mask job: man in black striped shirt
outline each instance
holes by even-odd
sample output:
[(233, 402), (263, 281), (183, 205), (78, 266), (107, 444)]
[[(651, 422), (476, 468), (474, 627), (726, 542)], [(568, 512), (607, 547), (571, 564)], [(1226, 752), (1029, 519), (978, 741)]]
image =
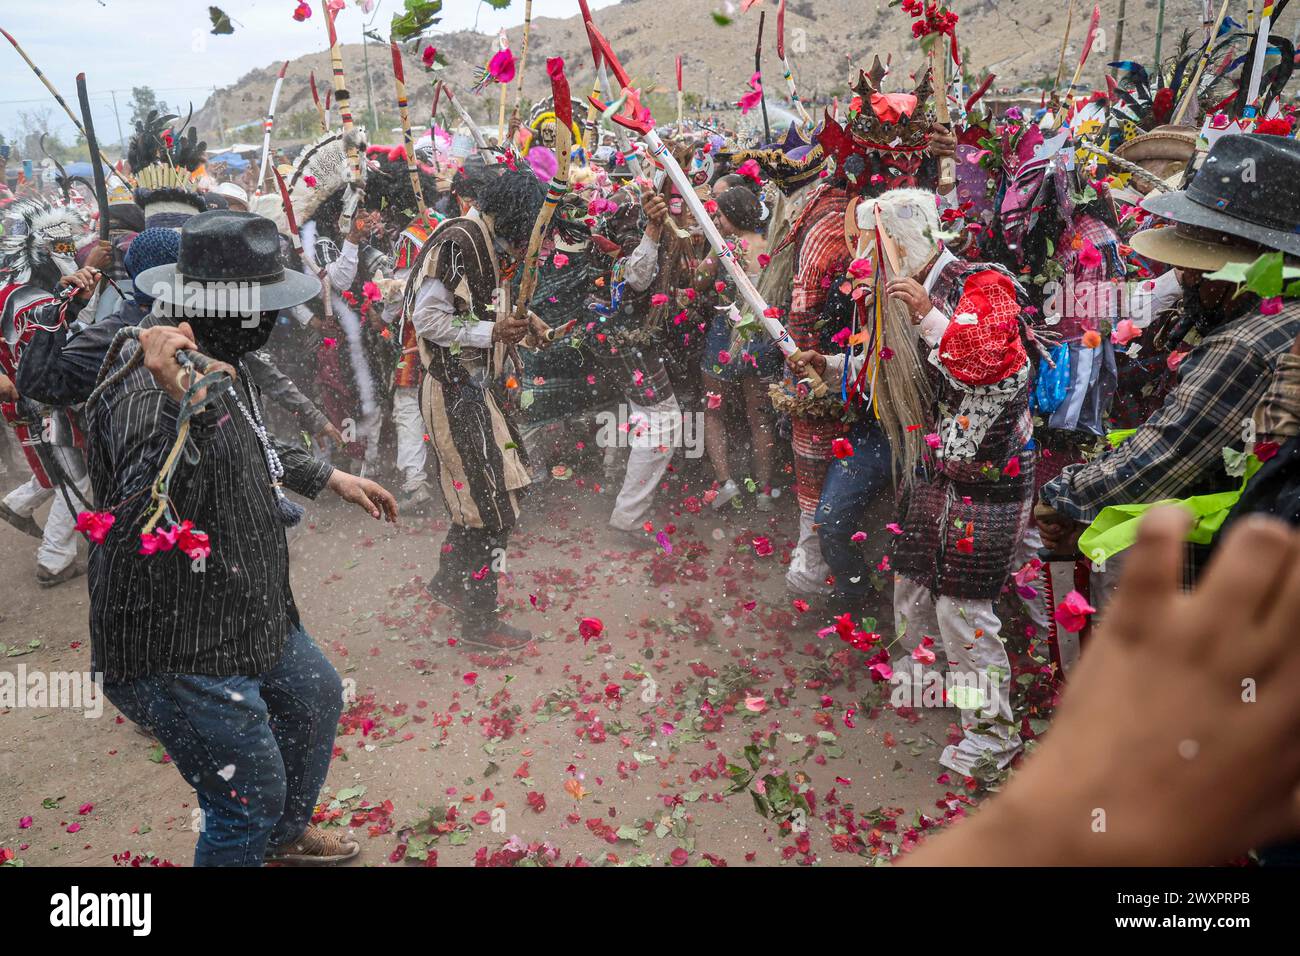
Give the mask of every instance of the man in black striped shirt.
[[(141, 344), (123, 350), (123, 363), (142, 348), (142, 361), (88, 408), (90, 473), (98, 506), (114, 519), (103, 541), (92, 548), (89, 575), (94, 670), (104, 673), (105, 693), (127, 716), (155, 733), (198, 794), (202, 815), (195, 865), (260, 865), (265, 857), (317, 863), (346, 859), (358, 851), (354, 842), (308, 826), (329, 765), (343, 695), (338, 675), (302, 627), (290, 587), (285, 525), (296, 506), (284, 499), (279, 484), (312, 499), (326, 487), (378, 517), (397, 518), (394, 499), (383, 487), (316, 461), (306, 451), (278, 443), (262, 428), (258, 397), (241, 360), (272, 328), (277, 310), (305, 301), (318, 292), (317, 280), (281, 267), (276, 227), (263, 217), (222, 211), (197, 215), (184, 226), (179, 263), (143, 272), (138, 280), (161, 304), (141, 322)], [(170, 528), (144, 536), (141, 529), (154, 505), (151, 491), (176, 438), (185, 392), (176, 353), (179, 348), (201, 351), (225, 363), (237, 376), (193, 395), (187, 446), (166, 489)], [(220, 317), (205, 294), (217, 282), (245, 282), (257, 297), (256, 312)]]

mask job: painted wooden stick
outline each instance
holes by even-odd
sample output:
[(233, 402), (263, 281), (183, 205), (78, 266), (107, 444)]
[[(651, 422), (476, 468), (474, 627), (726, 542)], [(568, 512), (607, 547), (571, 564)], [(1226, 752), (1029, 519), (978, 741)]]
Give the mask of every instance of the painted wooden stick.
[[(506, 148), (506, 109), (508, 88), (505, 83), (500, 83), (499, 100), (498, 132), (497, 141), (500, 147)], [(499, 49), (503, 51), (509, 48), (508, 39), (503, 29), (499, 35)]]
[[(1274, 0), (1265, 0), (1260, 16), (1259, 30), (1255, 43), (1254, 56), (1250, 67), (1249, 82), (1243, 114), (1247, 117), (1254, 117), (1257, 112), (1255, 103), (1259, 96), (1264, 68), (1269, 46), (1269, 33), (1274, 6)], [(1253, 2), (1250, 10), (1253, 14)]]
[(1094, 8), (1081, 52), (1079, 61), (1067, 90), (1067, 97), (1072, 98), (1072, 92), (1079, 82), (1085, 65), (1095, 40), (1100, 19), (1100, 7), (1098, 3)]
[[(593, 62), (593, 75), (592, 90), (589, 98), (583, 130), (583, 152), (588, 163), (590, 163), (599, 144), (597, 138), (599, 112), (593, 102), (601, 96), (600, 53), (593, 43), (591, 47)], [(581, 9), (585, 22), (590, 19), (590, 13), (585, 0), (580, 0)]]
[(442, 90), (462, 121), (468, 128), (477, 148), (481, 151), (490, 152), (491, 148), (487, 142), (477, 124), (460, 101), (456, 97), (450, 85), (443, 81)]
[(1197, 88), (1203, 72), (1210, 58), (1214, 40), (1217, 36), (1221, 25), (1226, 15), (1230, 0), (1224, 0), (1217, 17), (1207, 34), (1207, 40), (1195, 70), (1183, 96), (1173, 114), (1170, 121), (1172, 125), (1180, 125), (1190, 105), (1197, 100)]
[(264, 124), (264, 136), (256, 188), (257, 193), (261, 193), (264, 185), (266, 170), (270, 154), (271, 141), (277, 104), (290, 61), (286, 60), (280, 70), (272, 92), (267, 114)]
[[(787, 357), (799, 351), (792, 338), (738, 262), (733, 249), (729, 246), (704, 206), (693, 185), (657, 132), (652, 118), (647, 113), (643, 116), (615, 115), (614, 122), (638, 134), (644, 141), (650, 156), (662, 167), (677, 189), (719, 260), (735, 284), (739, 293), (767, 334)], [(629, 91), (630, 78), (614, 55), (607, 41), (592, 22), (588, 20), (587, 29), (592, 38), (600, 46), (603, 63), (607, 63), (624, 93)], [(820, 398), (827, 393), (827, 386), (810, 368), (807, 373), (812, 393)], [(728, 307), (729, 319), (738, 326), (743, 320), (734, 301)]]
[(760, 102), (762, 110), (764, 133), (764, 144), (770, 143), (772, 139), (768, 111), (766, 103), (766, 91), (763, 84), (761, 59), (762, 55), (762, 44), (766, 11), (761, 11), (755, 55), (755, 72), (758, 76), (760, 92)]
[(785, 22), (786, 0), (780, 0), (777, 16), (777, 53), (783, 68), (783, 74), (791, 99), (799, 114), (805, 131), (811, 130), (815, 124), (800, 99), (785, 43)]
[[(392, 57), (396, 99), (403, 136), (403, 144), (407, 170), (418, 207), (417, 216), (425, 214), (427, 207), (425, 201), (414, 152), (403, 63), (400, 48), (396, 41), (390, 38), (390, 46)], [(433, 129), (431, 125), (430, 132), (432, 143)]]
[(1052, 97), (1057, 95), (1063, 75), (1066, 52), (1071, 29), (1074, 6), (1074, 0), (1069, 0), (1067, 11), (1067, 20), (1058, 59), (1058, 66), (1053, 86)]
[(512, 136), (520, 124), (520, 111), (522, 101), (525, 71), (529, 49), (530, 41), (532, 14), (532, 0), (526, 0), (520, 59), (518, 67), (516, 94), (509, 127)]
[(332, 69), (334, 81), (334, 98), (339, 111), (348, 166), (348, 195), (345, 199), (339, 222), (344, 234), (350, 231), (359, 202), (361, 186), (360, 159), (354, 136), (354, 122), (350, 107), (350, 95), (346, 86), (341, 47), (330, 6), (327, 0), (322, 5), (328, 29)]
[(683, 122), (684, 113), (683, 70), (682, 61), (682, 57), (678, 55), (675, 62), (676, 74), (676, 100), (677, 116), (676, 125), (680, 128)]
[(325, 108), (321, 100), (314, 76), (314, 71), (309, 74), (309, 84), (314, 104), (317, 110), (321, 135), (327, 133), (329, 129), (328, 119)]
[(539, 254), (548, 228), (561, 201), (568, 190), (568, 181), (572, 143), (572, 108), (569, 87), (565, 76), (563, 58), (547, 59), (547, 69), (555, 104), (557, 169), (548, 186), (543, 205), (534, 224), (524, 260), (524, 269), (514, 310), (514, 319), (522, 319), (526, 314), (537, 284), (539, 269)]

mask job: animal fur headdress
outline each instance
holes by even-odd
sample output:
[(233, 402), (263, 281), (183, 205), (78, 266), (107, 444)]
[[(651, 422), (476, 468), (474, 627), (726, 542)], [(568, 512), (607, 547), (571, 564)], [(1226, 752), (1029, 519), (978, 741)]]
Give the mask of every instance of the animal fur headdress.
[[(296, 220), (300, 228), (317, 215), (324, 204), (336, 196), (346, 187), (348, 174), (347, 147), (342, 131), (337, 130), (324, 134), (313, 143), (304, 148), (295, 162), (292, 172), (286, 181)], [(273, 192), (261, 197), (254, 211), (275, 221), (281, 232), (288, 232), (288, 225), (278, 193)], [(356, 147), (364, 156), (366, 151), (365, 132), (358, 128), (352, 136)], [(364, 160), (361, 164), (363, 185), (368, 164)]]
[(33, 273), (52, 266), (63, 275), (76, 270), (74, 255), (86, 235), (87, 221), (75, 207), (54, 204), (38, 199), (17, 199), (5, 209), (5, 236), (0, 242), (0, 277), (6, 282), (26, 283), (31, 280)]

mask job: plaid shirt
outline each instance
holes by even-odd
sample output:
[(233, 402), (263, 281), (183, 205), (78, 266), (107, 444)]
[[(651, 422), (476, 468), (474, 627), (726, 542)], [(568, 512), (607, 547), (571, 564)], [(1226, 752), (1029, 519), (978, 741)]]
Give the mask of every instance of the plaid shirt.
[(1275, 441), (1280, 444), (1300, 434), (1300, 355), (1288, 353), (1279, 357), (1274, 376), (1263, 398), (1255, 409), (1254, 417), (1258, 439)]
[(1300, 330), (1300, 302), (1289, 302), (1276, 315), (1251, 314), (1230, 322), (1203, 340), (1181, 364), (1179, 382), (1162, 405), (1127, 441), (1098, 459), (1068, 467), (1041, 490), (1042, 501), (1068, 518), (1090, 523), (1106, 506), (1154, 502), (1234, 489), (1239, 483), (1224, 470), (1222, 452), (1225, 447), (1240, 449), (1253, 431), (1252, 414), (1267, 390), (1282, 356), (1287, 353)]

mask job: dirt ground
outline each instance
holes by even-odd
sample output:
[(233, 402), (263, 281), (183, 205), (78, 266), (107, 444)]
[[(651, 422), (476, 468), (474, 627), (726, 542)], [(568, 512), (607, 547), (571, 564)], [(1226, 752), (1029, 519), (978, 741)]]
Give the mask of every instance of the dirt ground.
[[(648, 533), (642, 546), (606, 529), (613, 491), (592, 476), (549, 484), (527, 500), (525, 517), (509, 548), (501, 591), (511, 621), (535, 631), (535, 648), (498, 659), (450, 645), (457, 632), (454, 615), (427, 600), (420, 585), (435, 571), (445, 520), (440, 506), (382, 528), (328, 495), (313, 505), (291, 545), (294, 589), (305, 623), (356, 696), (344, 717), (320, 813), (329, 825), (350, 827), (363, 846), (358, 865), (590, 864), (687, 865), (860, 864), (883, 859), (919, 820), (953, 814), (965, 790), (936, 763), (954, 712), (878, 709), (862, 653), (819, 631), (831, 622), (823, 612), (795, 607), (782, 579), (796, 530), (789, 496), (773, 516), (747, 509), (716, 516), (706, 505), (698, 515), (682, 480), (661, 494), (652, 518), (673, 549), (671, 555)], [(159, 748), (106, 704), (99, 720), (69, 709), (0, 709), (0, 858), (28, 865), (190, 864), (195, 798)], [(34, 540), (1, 523), (0, 670), (82, 670), (89, 667), (86, 578), (44, 591), (35, 584)], [(762, 815), (753, 792), (731, 793), (727, 765), (750, 769), (743, 749), (751, 743), (780, 823)], [(867, 522), (868, 551), (886, 547), (883, 519)], [(604, 632), (584, 641), (579, 621), (600, 618)], [(808, 811), (789, 804), (794, 791), (806, 794)]]

